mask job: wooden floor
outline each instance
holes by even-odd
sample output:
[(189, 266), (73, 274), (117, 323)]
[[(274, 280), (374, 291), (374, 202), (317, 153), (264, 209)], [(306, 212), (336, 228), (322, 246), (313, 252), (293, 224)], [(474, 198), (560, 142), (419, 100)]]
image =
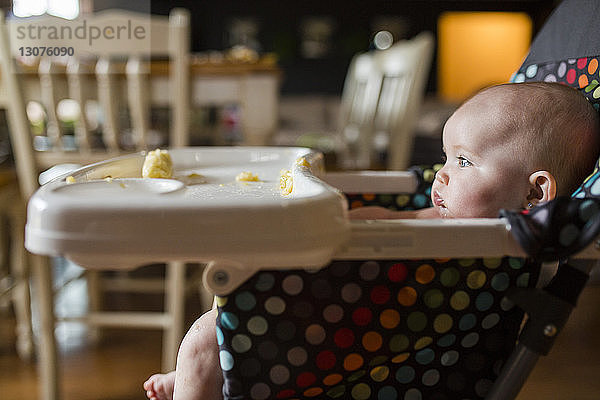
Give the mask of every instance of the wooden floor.
[[(67, 400), (135, 400), (146, 398), (141, 385), (147, 376), (159, 370), (160, 360), (160, 333), (149, 331), (135, 331), (119, 330), (107, 331), (102, 342), (93, 345), (85, 339), (85, 332), (76, 330), (59, 334), (61, 345), (62, 383), (63, 397)], [(561, 400), (600, 400), (600, 284), (586, 287), (581, 297), (579, 305), (549, 356), (541, 360), (518, 398), (520, 400), (546, 399)], [(38, 400), (35, 363), (20, 360), (14, 350), (14, 321), (11, 315), (0, 315), (0, 400)], [(190, 312), (190, 321), (195, 316)]]

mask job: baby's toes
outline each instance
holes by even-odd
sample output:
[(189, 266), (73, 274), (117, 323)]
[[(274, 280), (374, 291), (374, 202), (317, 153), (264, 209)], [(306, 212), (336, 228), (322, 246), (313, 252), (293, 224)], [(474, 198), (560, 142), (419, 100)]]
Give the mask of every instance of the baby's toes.
[(146, 391), (146, 395), (149, 400), (157, 400), (161, 399), (158, 396), (156, 387), (155, 387), (157, 383), (160, 379), (160, 374), (156, 374), (147, 379), (143, 384), (143, 387)]
[(147, 390), (146, 395), (149, 400), (158, 400), (158, 397), (156, 397), (156, 393), (155, 392), (151, 390)]

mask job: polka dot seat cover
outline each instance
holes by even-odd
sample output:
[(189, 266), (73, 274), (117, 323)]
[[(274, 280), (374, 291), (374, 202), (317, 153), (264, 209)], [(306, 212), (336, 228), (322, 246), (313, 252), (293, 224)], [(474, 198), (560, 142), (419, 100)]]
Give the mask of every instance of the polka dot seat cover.
[(227, 297), (218, 298), (217, 338), (220, 351), (220, 361), (225, 380), (223, 391), (226, 399), (291, 399), (295, 398), (344, 399), (479, 399), (485, 396), (514, 345), (523, 314), (503, 299), (508, 287), (528, 286), (536, 269), (521, 259), (500, 259), (337, 261), (317, 272), (287, 271), (260, 272)]
[(600, 102), (600, 56), (593, 57), (585, 57), (527, 65), (520, 68), (518, 72), (513, 75), (510, 81), (514, 83), (531, 82), (557, 82), (565, 84), (580, 90), (585, 97), (598, 109)]
[[(300, 270), (259, 272), (228, 296), (218, 298), (217, 337), (221, 367), (225, 378), (223, 393), (226, 399), (465, 399), (483, 399), (514, 346), (523, 314), (503, 298), (511, 287), (526, 287), (535, 281), (539, 271), (536, 265), (523, 259), (505, 257), (501, 259), (376, 260), (335, 261), (317, 272)], [(421, 182), (416, 193), (395, 195), (355, 195), (350, 203), (358, 206), (383, 200), (384, 205), (397, 209), (418, 208), (428, 205), (428, 191), (435, 172), (431, 169), (416, 169)]]
[(432, 206), (430, 195), (431, 195), (431, 186), (436, 173), (442, 166), (440, 163), (432, 166), (415, 166), (408, 169), (413, 172), (417, 178), (418, 183), (417, 188), (414, 193), (388, 194), (372, 194), (366, 193), (356, 194), (350, 193), (346, 194), (350, 208), (352, 209), (365, 206), (370, 206), (375, 205), (385, 207), (392, 210), (411, 210), (420, 209)]

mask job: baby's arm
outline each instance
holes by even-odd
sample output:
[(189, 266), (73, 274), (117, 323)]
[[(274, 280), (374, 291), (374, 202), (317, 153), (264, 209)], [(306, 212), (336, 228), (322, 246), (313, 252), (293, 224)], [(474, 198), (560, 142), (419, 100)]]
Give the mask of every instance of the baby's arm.
[(436, 208), (432, 207), (419, 210), (403, 211), (394, 211), (378, 206), (366, 206), (351, 210), (350, 210), (349, 215), (350, 219), (427, 219), (440, 218), (440, 215)]

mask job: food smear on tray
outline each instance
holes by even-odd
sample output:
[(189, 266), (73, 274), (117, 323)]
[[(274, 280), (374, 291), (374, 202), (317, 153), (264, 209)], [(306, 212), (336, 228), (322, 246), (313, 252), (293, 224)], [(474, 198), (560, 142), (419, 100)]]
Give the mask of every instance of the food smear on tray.
[(282, 169), (280, 172), (280, 185), (279, 183), (280, 191), (281, 195), (285, 196), (290, 195), (293, 189), (293, 179), (291, 171)]
[(248, 171), (243, 171), (236, 176), (235, 180), (239, 182), (260, 182), (258, 175)]
[(176, 179), (184, 183), (184, 184), (189, 186), (207, 183), (207, 181), (206, 177), (200, 174), (193, 172), (192, 173), (188, 173), (184, 175), (178, 175), (174, 178)]
[(67, 184), (72, 184), (76, 182), (75, 178), (72, 176), (67, 176), (65, 180)]
[(142, 178), (159, 178), (168, 179), (172, 178), (173, 172), (173, 165), (171, 157), (167, 150), (155, 149), (157, 150), (150, 151), (146, 156), (142, 168)]
[(296, 160), (296, 165), (305, 167), (310, 168), (311, 166), (309, 162), (307, 161), (305, 157), (301, 157)]

